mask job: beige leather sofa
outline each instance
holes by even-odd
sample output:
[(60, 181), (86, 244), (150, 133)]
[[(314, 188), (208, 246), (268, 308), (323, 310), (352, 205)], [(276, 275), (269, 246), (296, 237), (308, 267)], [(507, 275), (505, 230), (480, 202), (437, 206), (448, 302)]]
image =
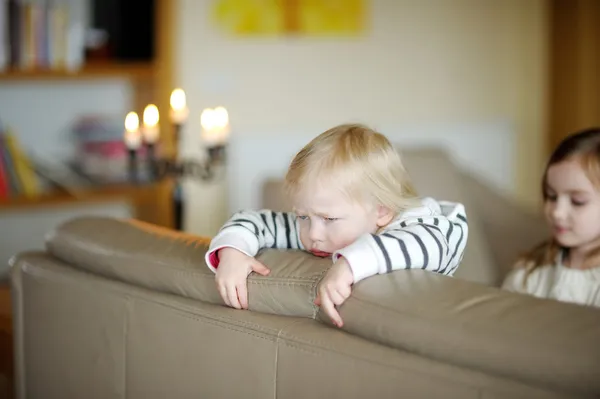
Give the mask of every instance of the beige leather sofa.
[[(600, 310), (508, 293), (495, 288), (518, 251), (537, 241), (545, 233), (538, 217), (526, 213), (452, 165), (442, 153), (431, 151), (406, 153), (406, 163), (422, 193), (465, 202), (471, 226), (470, 239), (462, 266), (454, 279), (413, 269), (361, 280), (340, 310), (346, 326), (338, 330), (312, 305), (317, 284), (330, 262), (302, 252), (264, 251), (258, 257), (273, 270), (269, 277), (251, 276), (249, 280), (250, 311), (235, 310), (223, 306), (215, 288), (214, 277), (203, 261), (208, 240), (133, 221), (94, 217), (73, 219), (48, 234), (46, 250), (18, 254), (11, 262), (15, 324), (18, 397), (51, 399), (126, 398), (130, 399), (177, 398), (587, 398), (600, 397)], [(265, 203), (285, 207), (278, 196), (278, 183), (267, 183)]]

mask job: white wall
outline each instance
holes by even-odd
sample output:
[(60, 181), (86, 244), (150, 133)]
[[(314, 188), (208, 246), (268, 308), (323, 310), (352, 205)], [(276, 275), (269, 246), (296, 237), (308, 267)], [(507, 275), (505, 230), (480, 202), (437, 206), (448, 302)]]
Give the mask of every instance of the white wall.
[[(400, 130), (391, 128), (381, 130), (388, 132), (388, 137), (405, 152), (415, 148), (436, 147), (446, 150), (458, 166), (472, 170), (474, 174), (484, 178), (499, 191), (510, 194), (515, 188), (513, 176), (514, 166), (512, 155), (515, 139), (512, 126), (503, 123), (487, 124), (430, 126), (422, 125)], [(254, 209), (262, 207), (262, 182), (271, 178), (282, 179), (290, 160), (304, 144), (315, 136), (312, 134), (298, 135), (290, 136), (238, 136), (233, 139), (229, 150), (228, 209), (229, 214), (242, 209)], [(277, 147), (277, 152), (272, 151)]]
[[(275, 38), (230, 38), (220, 33), (209, 21), (211, 1), (179, 0), (176, 42), (176, 83), (186, 90), (192, 113), (187, 129), (186, 151), (196, 151), (201, 108), (222, 104), (229, 109), (234, 135), (242, 137), (277, 136), (279, 141), (289, 136), (316, 134), (340, 122), (358, 121), (386, 129), (383, 133), (432, 126), (494, 125), (502, 123), (513, 127), (514, 194), (524, 201), (533, 202), (537, 193), (525, 184), (537, 180), (542, 158), (545, 85), (545, 8), (543, 0), (509, 0), (497, 1), (475, 0), (364, 0), (371, 11), (369, 30), (359, 39)], [(192, 207), (187, 221), (190, 230), (210, 234), (214, 227), (200, 226), (211, 202), (222, 200), (225, 192), (212, 189), (210, 196), (198, 185), (190, 184), (188, 190)]]

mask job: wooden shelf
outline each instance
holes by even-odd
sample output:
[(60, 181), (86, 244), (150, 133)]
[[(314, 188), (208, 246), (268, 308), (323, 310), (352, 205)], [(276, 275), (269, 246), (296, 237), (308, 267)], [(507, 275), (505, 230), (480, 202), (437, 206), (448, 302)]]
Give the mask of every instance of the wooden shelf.
[[(104, 79), (126, 79), (133, 93), (131, 104), (128, 108), (141, 112), (147, 104), (154, 103), (162, 110), (168, 110), (170, 106), (170, 94), (174, 87), (173, 79), (176, 42), (175, 37), (177, 18), (177, 2), (170, 0), (157, 0), (153, 3), (156, 8), (154, 12), (154, 56), (152, 62), (89, 61), (78, 71), (54, 70), (13, 70), (0, 71), (0, 84), (28, 84), (38, 82), (50, 82), (59, 84), (65, 82), (76, 83)], [(98, 203), (116, 201), (126, 201), (131, 203), (135, 217), (147, 222), (166, 227), (174, 227), (173, 208), (173, 182), (166, 180), (158, 183), (136, 187), (106, 187), (86, 191), (76, 196), (63, 192), (48, 193), (34, 198), (19, 197), (0, 200), (0, 213), (4, 213), (22, 210), (40, 210), (57, 206), (74, 206), (80, 204), (94, 202)], [(162, 143), (167, 151), (176, 151), (171, 124), (167, 124), (161, 138)]]
[(76, 195), (71, 194), (64, 192), (53, 192), (34, 197), (17, 197), (0, 199), (0, 212), (32, 208), (37, 208), (49, 206), (72, 205), (84, 203), (95, 203), (108, 202), (127, 199), (137, 203), (145, 196), (149, 195), (155, 187), (154, 185), (142, 185), (138, 186), (126, 185), (121, 186), (109, 186), (98, 188), (83, 190)]
[(54, 80), (67, 80), (113, 78), (144, 79), (153, 77), (155, 73), (155, 68), (152, 62), (134, 62), (128, 63), (106, 62), (91, 62), (80, 69), (76, 71), (36, 69), (32, 70), (10, 69), (0, 73), (0, 81)]

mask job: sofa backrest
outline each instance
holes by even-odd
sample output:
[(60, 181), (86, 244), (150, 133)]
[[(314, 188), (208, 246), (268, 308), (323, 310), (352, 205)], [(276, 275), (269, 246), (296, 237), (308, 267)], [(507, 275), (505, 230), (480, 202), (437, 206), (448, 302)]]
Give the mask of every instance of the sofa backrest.
[[(264, 250), (256, 258), (272, 270), (268, 276), (250, 275), (248, 283), (250, 313), (218, 307), (207, 308), (207, 303), (223, 305), (217, 291), (213, 273), (203, 264), (208, 245), (208, 239), (131, 220), (121, 220), (102, 217), (86, 217), (68, 221), (58, 227), (47, 236), (47, 253), (20, 254), (13, 261), (13, 270), (24, 269), (29, 280), (21, 285), (19, 273), (14, 273), (13, 280), (19, 291), (28, 290), (25, 306), (29, 322), (41, 328), (30, 355), (36, 356), (35, 348), (53, 347), (47, 340), (49, 336), (57, 337), (56, 322), (68, 329), (74, 319), (90, 318), (83, 328), (89, 334), (103, 333), (102, 317), (113, 333), (112, 343), (124, 343), (118, 332), (132, 333), (130, 343), (146, 356), (154, 351), (154, 340), (145, 338), (159, 327), (169, 329), (168, 336), (196, 325), (199, 314), (187, 315), (185, 324), (172, 325), (182, 313), (167, 306), (144, 306), (127, 295), (115, 299), (113, 288), (90, 295), (90, 281), (98, 277), (121, 284), (126, 294), (144, 288), (144, 297), (171, 297), (186, 302), (186, 308), (204, 315), (211, 325), (232, 318), (250, 337), (265, 330), (271, 324), (264, 316), (258, 325), (252, 322), (252, 315), (266, 313), (319, 320), (328, 325), (330, 320), (314, 305), (316, 286), (332, 262), (303, 251)], [(387, 347), (407, 351), (438, 362), (567, 392), (592, 394), (600, 392), (600, 347), (595, 344), (600, 333), (600, 312), (592, 308), (535, 298), (420, 270), (412, 270), (375, 276), (355, 284), (351, 297), (339, 308), (346, 333)], [(80, 281), (67, 297), (53, 281), (73, 281), (76, 277)], [(124, 327), (124, 310), (132, 310), (131, 318), (138, 321), (135, 331)], [(135, 356), (127, 363), (133, 371), (143, 367), (145, 356)], [(94, 356), (105, 341), (104, 337), (92, 340), (88, 355)], [(47, 302), (52, 302), (62, 319), (46, 315)], [(216, 339), (224, 345), (240, 346), (239, 338), (232, 336), (228, 339)], [(322, 335), (310, 341), (316, 346), (322, 345)], [(285, 318), (284, 325), (294, 325), (298, 319)], [(96, 311), (111, 307), (107, 315), (99, 316)], [(78, 331), (70, 342), (83, 342)], [(75, 268), (84, 273), (75, 277)], [(39, 331), (32, 327), (24, 331)]]

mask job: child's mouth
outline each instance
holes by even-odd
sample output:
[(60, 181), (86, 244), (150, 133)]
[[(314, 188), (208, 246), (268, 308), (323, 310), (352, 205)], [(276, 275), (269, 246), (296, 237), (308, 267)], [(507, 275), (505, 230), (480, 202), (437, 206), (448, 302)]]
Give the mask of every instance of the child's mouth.
[(328, 257), (332, 255), (331, 253), (317, 250), (310, 250), (311, 253), (316, 256), (321, 257)]

